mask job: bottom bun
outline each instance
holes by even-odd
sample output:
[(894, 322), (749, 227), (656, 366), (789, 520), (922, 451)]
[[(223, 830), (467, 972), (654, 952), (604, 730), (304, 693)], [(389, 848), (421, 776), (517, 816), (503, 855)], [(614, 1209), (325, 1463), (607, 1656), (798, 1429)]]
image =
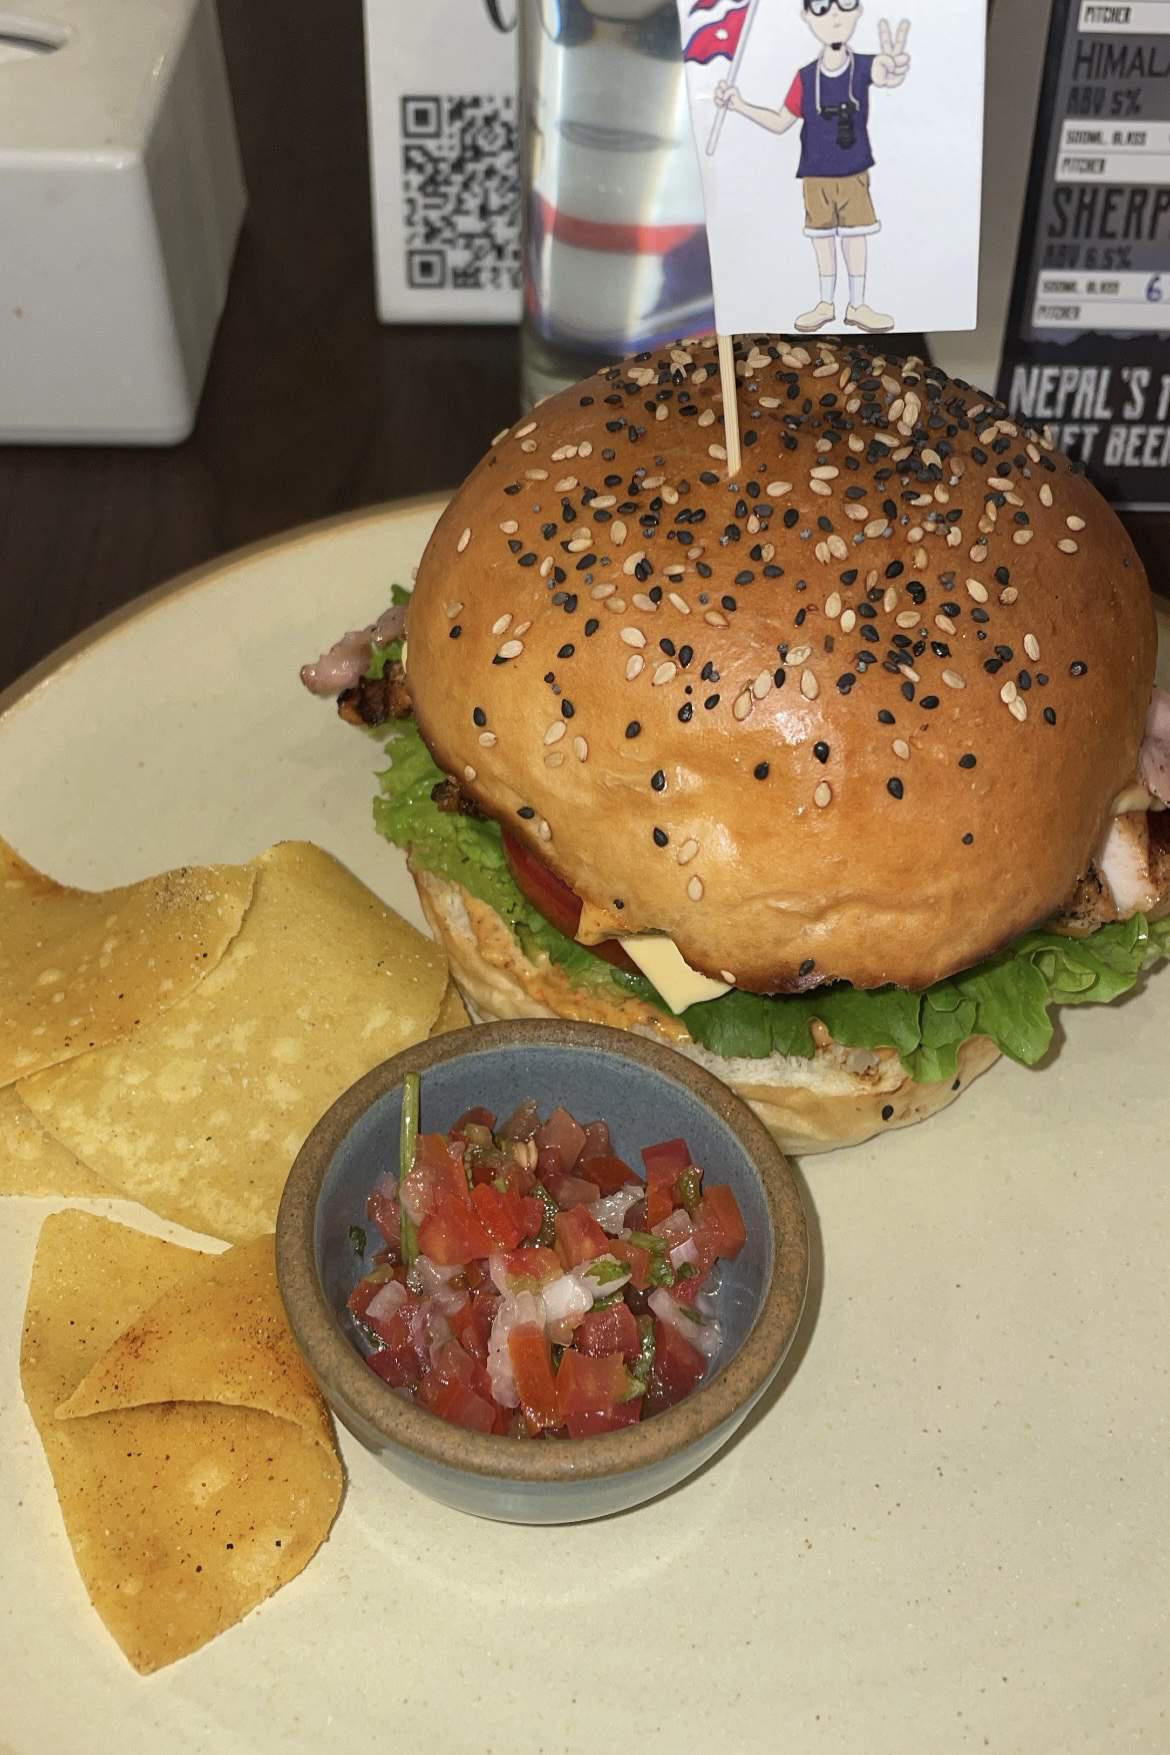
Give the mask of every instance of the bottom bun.
[(549, 959), (529, 960), (502, 917), (459, 885), (411, 866), (426, 919), (447, 953), (452, 976), (475, 1013), (487, 1020), (533, 1017), (578, 1019), (624, 1028), (666, 1043), (709, 1069), (749, 1104), (783, 1150), (797, 1154), (826, 1151), (860, 1143), (878, 1133), (922, 1121), (942, 1109), (999, 1057), (999, 1049), (987, 1037), (973, 1037), (960, 1046), (956, 1079), (935, 1084), (916, 1083), (893, 1048), (853, 1049), (828, 1041), (810, 1058), (773, 1055), (765, 1059), (725, 1059), (694, 1043), (679, 1019), (613, 987), (576, 984)]

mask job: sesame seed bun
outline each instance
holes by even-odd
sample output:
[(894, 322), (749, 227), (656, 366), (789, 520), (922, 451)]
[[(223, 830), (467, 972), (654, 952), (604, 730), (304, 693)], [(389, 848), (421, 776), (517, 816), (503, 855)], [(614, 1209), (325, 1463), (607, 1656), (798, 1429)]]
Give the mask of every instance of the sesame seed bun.
[(960, 1046), (956, 1079), (928, 1085), (915, 1082), (893, 1049), (858, 1050), (827, 1042), (809, 1059), (774, 1054), (764, 1059), (725, 1059), (694, 1044), (679, 1021), (636, 999), (622, 997), (617, 990), (579, 987), (547, 960), (530, 961), (501, 917), (458, 884), (414, 867), (413, 873), (427, 921), (446, 953), (455, 982), (482, 1020), (564, 1016), (624, 1028), (666, 1043), (709, 1069), (750, 1105), (783, 1150), (803, 1155), (856, 1145), (878, 1133), (922, 1121), (947, 1106), (1000, 1056), (988, 1037), (973, 1037)]
[(452, 500), (424, 553), (408, 615), (408, 679), (419, 726), (439, 765), (584, 899), (581, 939), (652, 930), (670, 935), (693, 968), (751, 991), (790, 992), (832, 981), (920, 988), (969, 966), (1061, 907), (1085, 869), (1114, 797), (1132, 778), (1154, 675), (1156, 633), (1149, 587), (1125, 529), (1081, 473), (988, 397), (932, 369), (848, 343), (739, 342), (743, 467), (728, 481), (715, 345), (698, 342), (639, 356), (547, 401), (503, 434)]

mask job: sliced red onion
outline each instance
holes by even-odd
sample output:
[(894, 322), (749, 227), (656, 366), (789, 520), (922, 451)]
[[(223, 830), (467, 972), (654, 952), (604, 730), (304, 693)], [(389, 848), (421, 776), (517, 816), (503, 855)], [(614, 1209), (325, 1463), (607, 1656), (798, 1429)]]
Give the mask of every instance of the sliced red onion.
[(401, 1308), (407, 1297), (407, 1288), (398, 1280), (388, 1280), (381, 1285), (366, 1307), (365, 1320), (381, 1322), (387, 1321)]
[(685, 1264), (697, 1265), (700, 1259), (699, 1252), (693, 1238), (689, 1236), (679, 1244), (669, 1251), (669, 1260), (672, 1267), (677, 1271), (679, 1267)]
[(624, 1226), (629, 1208), (644, 1197), (644, 1188), (639, 1184), (628, 1186), (589, 1204), (587, 1210), (608, 1235), (619, 1236)]
[(374, 622), (364, 629), (348, 631), (314, 662), (304, 665), (300, 672), (302, 683), (310, 692), (320, 695), (333, 695), (353, 686), (365, 675), (374, 647), (386, 645), (401, 637), (405, 621), (405, 605), (393, 605)]

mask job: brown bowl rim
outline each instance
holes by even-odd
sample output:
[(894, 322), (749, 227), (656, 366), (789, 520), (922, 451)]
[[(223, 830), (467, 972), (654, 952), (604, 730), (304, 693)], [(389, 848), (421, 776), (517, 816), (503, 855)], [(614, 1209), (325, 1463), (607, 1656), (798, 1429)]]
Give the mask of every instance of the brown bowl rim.
[[(798, 1184), (783, 1153), (748, 1106), (710, 1072), (664, 1045), (610, 1027), (560, 1020), (525, 1020), (489, 1023), (422, 1041), (374, 1068), (338, 1098), (313, 1129), (294, 1161), (281, 1201), (276, 1228), (277, 1270), (281, 1293), (296, 1341), (327, 1396), (385, 1439), (428, 1464), (513, 1483), (563, 1483), (617, 1476), (650, 1466), (715, 1432), (756, 1399), (781, 1365), (799, 1326), (808, 1283), (809, 1257), (806, 1220)], [(773, 1266), (757, 1318), (737, 1353), (715, 1378), (674, 1408), (620, 1432), (553, 1444), (516, 1443), (459, 1428), (397, 1395), (372, 1372), (328, 1304), (317, 1270), (314, 1247), (315, 1215), (324, 1180), (341, 1143), (372, 1103), (396, 1088), (410, 1071), (423, 1072), (469, 1054), (520, 1045), (569, 1047), (582, 1052), (617, 1054), (695, 1095), (731, 1129), (761, 1180), (773, 1236)]]

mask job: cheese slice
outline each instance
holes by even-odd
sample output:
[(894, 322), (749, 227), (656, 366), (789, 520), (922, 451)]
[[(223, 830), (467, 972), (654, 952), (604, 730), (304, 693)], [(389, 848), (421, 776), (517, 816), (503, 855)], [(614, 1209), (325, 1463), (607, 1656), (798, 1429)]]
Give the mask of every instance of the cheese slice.
[(663, 935), (643, 934), (623, 936), (619, 941), (626, 953), (652, 983), (671, 1011), (677, 1015), (692, 1005), (712, 1000), (730, 991), (731, 984), (710, 978), (694, 970), (686, 962), (672, 939)]

